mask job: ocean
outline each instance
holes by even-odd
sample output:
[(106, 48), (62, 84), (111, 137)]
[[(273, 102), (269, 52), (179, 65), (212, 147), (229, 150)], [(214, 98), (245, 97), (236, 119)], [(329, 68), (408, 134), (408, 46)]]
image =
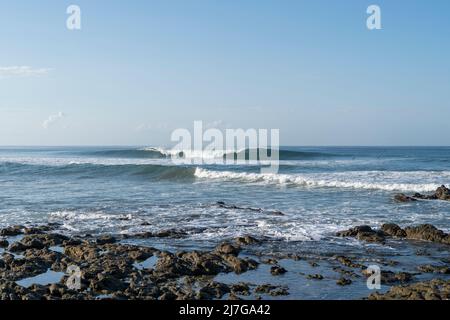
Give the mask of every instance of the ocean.
[[(409, 224), (429, 223), (448, 231), (450, 204), (440, 201), (400, 204), (392, 200), (395, 193), (431, 192), (441, 185), (450, 183), (450, 147), (280, 147), (279, 174), (262, 174), (257, 163), (233, 165), (174, 164), (171, 157), (174, 152), (160, 148), (126, 147), (2, 147), (0, 151), (0, 225), (52, 222), (61, 223), (65, 233), (107, 233), (131, 234), (144, 231), (179, 229), (188, 234), (187, 239), (194, 241), (217, 241), (245, 234), (290, 242), (327, 239), (336, 231), (360, 224), (376, 226), (389, 221), (402, 225)], [(215, 150), (204, 156), (219, 158), (224, 154)], [(224, 202), (226, 206), (218, 206), (217, 202)]]
[[(448, 257), (448, 250), (430, 247), (432, 254), (422, 255), (415, 254), (430, 245), (421, 243), (416, 246), (397, 241), (386, 244), (369, 244), (353, 239), (335, 237), (335, 232), (359, 225), (378, 227), (388, 221), (403, 226), (430, 223), (446, 232), (450, 231), (450, 203), (445, 201), (420, 201), (400, 204), (392, 199), (396, 193), (432, 192), (442, 184), (450, 184), (450, 147), (280, 147), (279, 173), (275, 174), (262, 174), (258, 163), (220, 164), (175, 164), (173, 158), (181, 153), (161, 148), (139, 147), (4, 147), (0, 149), (0, 226), (57, 223), (57, 232), (72, 235), (129, 235), (124, 242), (170, 250), (210, 249), (220, 242), (247, 234), (265, 240), (262, 245), (244, 252), (249, 256), (273, 255), (281, 257), (280, 264), (296, 271), (276, 280), (291, 287), (290, 298), (313, 299), (331, 298), (335, 299), (360, 298), (368, 295), (367, 288), (362, 280), (344, 292), (333, 283), (323, 281), (308, 290), (303, 289), (310, 283), (298, 275), (319, 271), (332, 279), (336, 276), (332, 264), (327, 268), (313, 268), (307, 264), (283, 259), (283, 254), (299, 254), (313, 261), (320, 261), (338, 255), (354, 256), (371, 263), (393, 258), (398, 262), (389, 270), (414, 272), (418, 264), (439, 263)], [(255, 282), (273, 282), (267, 265), (262, 265), (258, 270), (239, 275), (219, 275), (217, 279), (224, 282), (248, 281)], [(171, 231), (173, 236), (142, 238), (132, 238), (136, 233)], [(205, 158), (222, 158), (225, 152), (212, 150)], [(182, 156), (198, 158), (198, 154), (184, 151)], [(422, 274), (417, 279), (429, 279), (432, 275)]]

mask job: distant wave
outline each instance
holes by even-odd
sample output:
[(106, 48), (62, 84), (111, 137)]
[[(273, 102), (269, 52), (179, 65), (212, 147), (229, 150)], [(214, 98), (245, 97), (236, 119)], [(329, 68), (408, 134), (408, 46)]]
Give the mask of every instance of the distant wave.
[(82, 178), (93, 178), (97, 177), (102, 178), (126, 176), (142, 177), (147, 179), (164, 180), (194, 179), (195, 168), (191, 167), (150, 164), (114, 164), (110, 165), (86, 163), (75, 163), (60, 165), (28, 164), (7, 162), (0, 164), (0, 172), (4, 174), (27, 176), (38, 175), (50, 176), (67, 175), (75, 175)]
[(292, 185), (308, 187), (317, 187), (367, 189), (393, 191), (426, 192), (433, 191), (442, 184), (450, 184), (450, 171), (441, 172), (437, 171), (352, 171), (309, 173), (289, 173), (267, 174), (238, 171), (228, 171), (214, 170), (192, 166), (181, 166), (143, 163), (137, 164), (126, 164), (114, 163), (110, 164), (88, 163), (69, 163), (45, 164), (10, 162), (0, 162), (0, 173), (4, 175), (10, 175), (30, 178), (34, 175), (50, 177), (67, 175), (79, 178), (98, 178), (131, 177), (141, 178), (149, 180), (184, 180), (188, 181), (196, 179), (231, 181), (239, 183), (259, 183), (277, 185)]
[[(402, 178), (399, 176), (406, 173), (402, 172), (377, 172), (378, 175), (383, 174), (382, 178), (372, 179), (373, 172), (359, 172), (355, 174), (351, 172), (325, 175), (323, 174), (303, 175), (295, 174), (268, 174), (241, 172), (223, 171), (214, 171), (201, 168), (196, 168), (195, 173), (196, 178), (238, 181), (250, 183), (260, 183), (282, 185), (296, 185), (308, 187), (352, 188), (355, 189), (369, 189), (391, 191), (432, 192), (442, 183), (423, 183), (423, 184), (400, 182), (393, 179), (389, 180), (388, 178), (397, 175), (397, 178)], [(450, 173), (446, 172), (445, 177), (449, 179)], [(417, 176), (417, 172), (409, 173)], [(429, 172), (423, 172), (424, 175), (429, 174)], [(383, 182), (383, 177), (386, 178)], [(417, 180), (420, 181), (419, 176)]]
[[(268, 149), (252, 149), (230, 150), (179, 150), (149, 147), (149, 148), (141, 149), (159, 157), (195, 158), (212, 159), (248, 159), (252, 153), (256, 154), (261, 153), (270, 156), (273, 150)], [(335, 157), (335, 155), (327, 153), (313, 152), (307, 152), (279, 149), (279, 156), (280, 160), (297, 160), (319, 158)]]

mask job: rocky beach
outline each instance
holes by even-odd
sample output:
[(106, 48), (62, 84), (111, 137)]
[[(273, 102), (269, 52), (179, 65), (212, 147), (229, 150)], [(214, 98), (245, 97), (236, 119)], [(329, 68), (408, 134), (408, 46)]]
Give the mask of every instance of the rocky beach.
[[(145, 239), (151, 243), (153, 238), (178, 239), (183, 238), (184, 234), (176, 230), (168, 230), (164, 232), (129, 235), (108, 234), (97, 236), (87, 235), (69, 236), (56, 232), (60, 226), (55, 223), (39, 225), (14, 225), (0, 230), (0, 300), (96, 300), (103, 299), (138, 300), (271, 299), (290, 299), (291, 291), (311, 290), (314, 286), (335, 287), (341, 292), (352, 291), (354, 283), (360, 286), (373, 274), (367, 270), (370, 265), (376, 264), (380, 266), (383, 291), (371, 290), (359, 299), (380, 300), (390, 299), (445, 300), (450, 299), (450, 235), (429, 224), (402, 226), (392, 223), (383, 224), (379, 229), (364, 225), (337, 232), (334, 236), (341, 238), (355, 239), (364, 245), (368, 256), (350, 254), (320, 255), (303, 254), (299, 252), (284, 252), (268, 251), (265, 243), (270, 240), (245, 235), (221, 242), (210, 250), (191, 250), (169, 251), (150, 246), (129, 245), (130, 240)], [(421, 264), (419, 259), (407, 269), (403, 265), (406, 258), (394, 253), (389, 255), (376, 253), (378, 246), (389, 246), (393, 248), (397, 245), (412, 247), (417, 257), (426, 257), (434, 263)], [(442, 185), (430, 199), (438, 201), (449, 200), (450, 191)], [(79, 268), (79, 287), (74, 288), (70, 286), (72, 274), (67, 272), (72, 268)], [(254, 279), (270, 279), (266, 282), (234, 281), (229, 279), (242, 277), (247, 273), (252, 273)], [(302, 280), (307, 286), (294, 282), (288, 285), (279, 280), (288, 275)], [(305, 268), (295, 268), (295, 262), (308, 263), (309, 272), (305, 274)], [(403, 197), (400, 201), (412, 201)], [(407, 256), (406, 260), (417, 260)]]

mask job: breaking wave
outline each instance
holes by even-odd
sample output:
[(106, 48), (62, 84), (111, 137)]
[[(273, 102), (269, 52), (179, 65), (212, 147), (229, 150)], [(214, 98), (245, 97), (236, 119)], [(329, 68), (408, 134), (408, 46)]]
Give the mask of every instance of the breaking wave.
[[(392, 191), (431, 192), (441, 185), (438, 181), (442, 181), (443, 176), (450, 180), (450, 172), (401, 172), (383, 171), (385, 172), (373, 171), (343, 172), (332, 174), (323, 174), (318, 173), (310, 174), (270, 174), (224, 171), (214, 171), (196, 167), (195, 174), (196, 178), (207, 179), (237, 181), (251, 183), (260, 183), (280, 185), (296, 185), (308, 187), (352, 188), (355, 189), (368, 189)], [(428, 182), (420, 184), (409, 182), (409, 180), (422, 181), (424, 180)]]

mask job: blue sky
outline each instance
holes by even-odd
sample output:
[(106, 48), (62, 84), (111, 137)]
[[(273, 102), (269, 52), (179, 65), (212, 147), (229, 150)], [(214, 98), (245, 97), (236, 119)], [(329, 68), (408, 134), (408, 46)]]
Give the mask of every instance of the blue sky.
[[(162, 0), (138, 1), (72, 0), (10, 1), (0, 0), (0, 145), (157, 145), (169, 143), (171, 131), (176, 128), (191, 128), (194, 120), (235, 128), (280, 128), (281, 143), (285, 145), (448, 145), (450, 123), (450, 2), (417, 0), (378, 1), (352, 0), (341, 1), (261, 0)], [(82, 30), (70, 32), (66, 27), (66, 8), (71, 4), (78, 4), (82, 11)], [(372, 3), (381, 7), (383, 29), (370, 31), (366, 28), (367, 8)]]

